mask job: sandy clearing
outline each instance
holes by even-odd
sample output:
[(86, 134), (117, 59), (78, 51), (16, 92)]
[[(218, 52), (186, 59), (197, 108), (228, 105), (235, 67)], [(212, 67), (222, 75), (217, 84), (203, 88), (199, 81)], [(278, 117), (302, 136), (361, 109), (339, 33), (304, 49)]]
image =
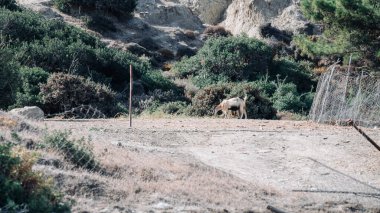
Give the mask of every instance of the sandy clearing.
[[(277, 196), (265, 196), (265, 204), (274, 205), (284, 210), (297, 212), (310, 211), (342, 211), (353, 210), (380, 211), (380, 153), (360, 135), (350, 127), (343, 127), (317, 124), (305, 121), (232, 120), (216, 119), (188, 119), (176, 118), (174, 119), (136, 119), (133, 123), (133, 128), (128, 128), (129, 121), (125, 120), (81, 121), (66, 122), (58, 121), (44, 121), (51, 129), (66, 127), (80, 136), (90, 136), (95, 143), (108, 144), (112, 146), (121, 145), (128, 149), (142, 149), (152, 152), (173, 154), (178, 158), (194, 157), (194, 162), (198, 161), (208, 166), (230, 174), (242, 180), (271, 192)], [(380, 139), (380, 131), (375, 129), (364, 129), (375, 140)], [(297, 192), (293, 190), (305, 190), (311, 192)]]

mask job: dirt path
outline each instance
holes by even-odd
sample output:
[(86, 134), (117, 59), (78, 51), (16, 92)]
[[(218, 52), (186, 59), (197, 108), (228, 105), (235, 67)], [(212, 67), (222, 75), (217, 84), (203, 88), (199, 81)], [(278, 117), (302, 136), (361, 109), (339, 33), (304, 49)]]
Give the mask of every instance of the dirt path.
[[(82, 122), (62, 122), (50, 121), (46, 122), (50, 128), (62, 129), (62, 126), (75, 132), (80, 130), (81, 135), (89, 135), (95, 143), (123, 146), (128, 149), (141, 149), (153, 153), (165, 153), (180, 159), (186, 159), (190, 157), (210, 167), (230, 174), (234, 177), (266, 191), (263, 195), (257, 197), (264, 199), (264, 204), (259, 205), (273, 205), (286, 211), (300, 212), (307, 211), (351, 211), (360, 210), (376, 212), (380, 210), (380, 153), (360, 135), (350, 127), (340, 127), (314, 124), (310, 122), (246, 120), (200, 119), (178, 119), (138, 119), (134, 121), (134, 127), (129, 130), (127, 121), (117, 120)], [(377, 142), (380, 137), (380, 131), (375, 129), (364, 129)]]

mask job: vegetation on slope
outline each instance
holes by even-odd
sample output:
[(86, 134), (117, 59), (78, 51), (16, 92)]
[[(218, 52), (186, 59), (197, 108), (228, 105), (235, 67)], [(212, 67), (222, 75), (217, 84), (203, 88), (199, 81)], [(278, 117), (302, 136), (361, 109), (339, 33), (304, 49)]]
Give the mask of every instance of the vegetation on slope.
[[(25, 10), (12, 10), (0, 8), (0, 30), (1, 34), (0, 41), (0, 65), (1, 69), (0, 76), (4, 76), (0, 80), (0, 91), (2, 95), (0, 99), (0, 108), (4, 109), (29, 105), (36, 105), (51, 113), (56, 113), (63, 109), (57, 102), (55, 106), (46, 102), (47, 97), (56, 95), (52, 90), (41, 93), (41, 85), (46, 85), (48, 77), (56, 73), (64, 73), (83, 77), (80, 81), (86, 82), (88, 78), (101, 87), (105, 87), (118, 93), (112, 96), (113, 100), (106, 104), (124, 102), (129, 82), (129, 65), (133, 66), (135, 80), (141, 80), (145, 87), (145, 93), (163, 86), (163, 90), (167, 89), (169, 85), (174, 86), (168, 80), (162, 77), (160, 72), (155, 71), (148, 61), (141, 59), (130, 53), (108, 48), (97, 38), (77, 28), (56, 20), (49, 20), (33, 12)], [(102, 109), (107, 108), (104, 113), (111, 116), (116, 110), (101, 106)], [(5, 1), (3, 7), (14, 8), (12, 2)], [(66, 94), (57, 94), (62, 96), (56, 99), (63, 99)], [(77, 104), (84, 104), (79, 99)]]
[(247, 103), (249, 110), (248, 114), (250, 118), (274, 118), (277, 111), (308, 112), (313, 95), (311, 92), (315, 86), (315, 82), (309, 64), (305, 62), (297, 62), (289, 57), (280, 57), (276, 56), (277, 50), (258, 40), (244, 36), (236, 37), (213, 37), (208, 40), (195, 56), (183, 59), (174, 65), (174, 71), (179, 78), (188, 78), (197, 86), (201, 88), (192, 98), (193, 109), (191, 110), (191, 114), (200, 115), (212, 115), (212, 110), (210, 106), (214, 106), (223, 99), (238, 96), (242, 97), (246, 94), (250, 96)]
[(380, 67), (380, 42), (379, 38), (380, 32), (380, 3), (376, 0), (302, 0), (300, 5), (305, 16), (312, 21), (323, 26), (323, 34), (320, 36), (310, 36), (300, 35), (294, 40), (303, 53), (314, 58), (324, 56), (332, 58), (344, 58), (346, 63), (352, 53), (354, 63), (360, 66), (375, 67)]
[(59, 212), (70, 212), (69, 206), (62, 202), (62, 198), (54, 191), (51, 184), (39, 173), (32, 170), (32, 166), (34, 165), (36, 158), (31, 153), (21, 149), (17, 149), (10, 143), (1, 141), (0, 146), (0, 189), (1, 193), (0, 200), (0, 210), (4, 210), (6, 212)]

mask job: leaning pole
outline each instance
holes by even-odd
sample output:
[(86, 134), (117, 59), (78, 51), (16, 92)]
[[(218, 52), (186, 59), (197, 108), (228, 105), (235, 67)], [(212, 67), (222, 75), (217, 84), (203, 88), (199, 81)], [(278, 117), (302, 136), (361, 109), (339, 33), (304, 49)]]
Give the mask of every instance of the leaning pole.
[(132, 96), (133, 82), (133, 78), (132, 65), (130, 65), (130, 86), (129, 101), (129, 127), (132, 128)]

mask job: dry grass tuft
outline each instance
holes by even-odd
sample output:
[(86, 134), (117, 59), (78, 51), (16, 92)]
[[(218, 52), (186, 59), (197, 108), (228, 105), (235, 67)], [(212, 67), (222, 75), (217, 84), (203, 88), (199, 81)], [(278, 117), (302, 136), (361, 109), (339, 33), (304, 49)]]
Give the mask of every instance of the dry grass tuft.
[(4, 117), (0, 116), (0, 126), (4, 126), (8, 128), (15, 128), (17, 125), (17, 121), (12, 119), (8, 117)]

